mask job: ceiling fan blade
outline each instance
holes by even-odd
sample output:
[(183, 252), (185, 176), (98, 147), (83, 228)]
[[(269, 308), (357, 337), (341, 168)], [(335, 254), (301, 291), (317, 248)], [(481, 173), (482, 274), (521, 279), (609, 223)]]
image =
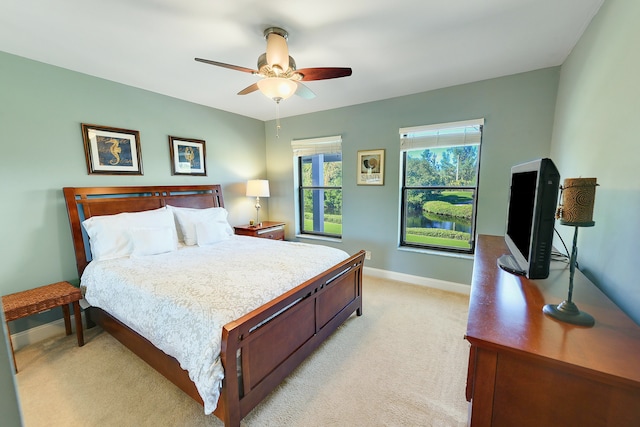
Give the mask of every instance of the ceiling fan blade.
[(257, 83), (255, 83), (238, 92), (238, 95), (245, 95), (253, 92), (259, 89)]
[(326, 67), (318, 67), (316, 68), (305, 68), (296, 70), (296, 73), (302, 75), (302, 81), (321, 80), (338, 78), (350, 76), (352, 73), (352, 68)]
[(299, 82), (296, 82), (297, 86), (297, 88), (295, 94), (305, 99), (312, 99), (316, 97), (315, 93), (308, 88), (308, 87), (303, 84)]
[(212, 65), (226, 68), (234, 70), (248, 73), (253, 74), (258, 74), (258, 71), (244, 67), (233, 65), (215, 61), (199, 58), (195, 58), (196, 61), (201, 62)]

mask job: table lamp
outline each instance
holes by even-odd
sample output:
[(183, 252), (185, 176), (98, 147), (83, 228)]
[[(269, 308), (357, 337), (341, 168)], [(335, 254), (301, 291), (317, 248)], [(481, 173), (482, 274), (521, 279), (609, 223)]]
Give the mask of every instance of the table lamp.
[(577, 239), (579, 227), (592, 227), (596, 223), (592, 220), (595, 196), (596, 178), (574, 178), (566, 179), (561, 187), (561, 200), (556, 216), (562, 225), (566, 225), (575, 227), (570, 263), (570, 270), (568, 298), (558, 305), (548, 304), (543, 307), (543, 312), (551, 317), (564, 322), (589, 327), (594, 325), (595, 321), (593, 317), (587, 313), (580, 311), (572, 301), (574, 276), (577, 260)]
[(260, 225), (259, 217), (260, 203), (260, 197), (270, 197), (269, 184), (268, 180), (249, 180), (247, 183), (246, 196), (251, 197), (256, 197), (256, 202), (255, 206), (256, 210), (256, 225)]

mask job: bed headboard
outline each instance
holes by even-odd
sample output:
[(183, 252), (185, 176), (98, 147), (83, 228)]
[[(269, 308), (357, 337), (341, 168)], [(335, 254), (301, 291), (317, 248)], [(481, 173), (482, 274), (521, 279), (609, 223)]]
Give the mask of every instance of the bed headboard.
[(136, 186), (114, 187), (67, 187), (63, 188), (70, 224), (78, 271), (80, 277), (91, 258), (87, 236), (81, 224), (87, 218), (97, 215), (110, 215), (125, 212), (136, 212), (155, 209), (168, 205), (197, 208), (224, 207), (223, 199), (220, 185), (185, 185), (181, 186)]

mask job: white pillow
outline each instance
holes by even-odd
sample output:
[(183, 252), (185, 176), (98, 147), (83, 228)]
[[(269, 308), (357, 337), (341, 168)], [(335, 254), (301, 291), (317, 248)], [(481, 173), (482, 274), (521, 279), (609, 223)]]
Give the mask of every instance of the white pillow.
[(228, 212), (223, 208), (219, 207), (199, 209), (176, 207), (167, 205), (168, 208), (173, 211), (183, 238), (184, 244), (189, 246), (196, 245), (198, 242), (196, 227), (196, 223), (218, 223), (230, 237), (233, 233), (233, 230), (227, 221)]
[(93, 216), (82, 223), (89, 237), (93, 261), (104, 260), (130, 256), (133, 251), (133, 243), (129, 230), (133, 228), (145, 227), (154, 228), (171, 227), (173, 238), (177, 246), (177, 235), (173, 215), (171, 211), (165, 207), (154, 210), (137, 212), (127, 212), (113, 215)]
[(231, 238), (224, 223), (218, 222), (196, 222), (195, 224), (197, 245), (202, 246), (211, 245)]
[(129, 232), (132, 242), (133, 249), (130, 257), (139, 257), (159, 254), (171, 252), (177, 250), (177, 241), (175, 238), (175, 227), (164, 226), (166, 227), (139, 227), (131, 228)]

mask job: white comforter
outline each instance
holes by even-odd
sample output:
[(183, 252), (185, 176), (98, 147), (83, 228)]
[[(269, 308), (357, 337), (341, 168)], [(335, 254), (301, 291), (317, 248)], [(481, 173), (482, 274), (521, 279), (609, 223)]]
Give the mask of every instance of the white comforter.
[(230, 240), (203, 247), (182, 247), (176, 252), (139, 258), (123, 258), (89, 263), (80, 281), (86, 289), (85, 298), (92, 305), (103, 309), (148, 339), (158, 348), (177, 359), (195, 384), (204, 402), (205, 414), (215, 411), (224, 374), (220, 359), (222, 326), (260, 306), (348, 257), (344, 251), (324, 246), (240, 236), (233, 236)]

